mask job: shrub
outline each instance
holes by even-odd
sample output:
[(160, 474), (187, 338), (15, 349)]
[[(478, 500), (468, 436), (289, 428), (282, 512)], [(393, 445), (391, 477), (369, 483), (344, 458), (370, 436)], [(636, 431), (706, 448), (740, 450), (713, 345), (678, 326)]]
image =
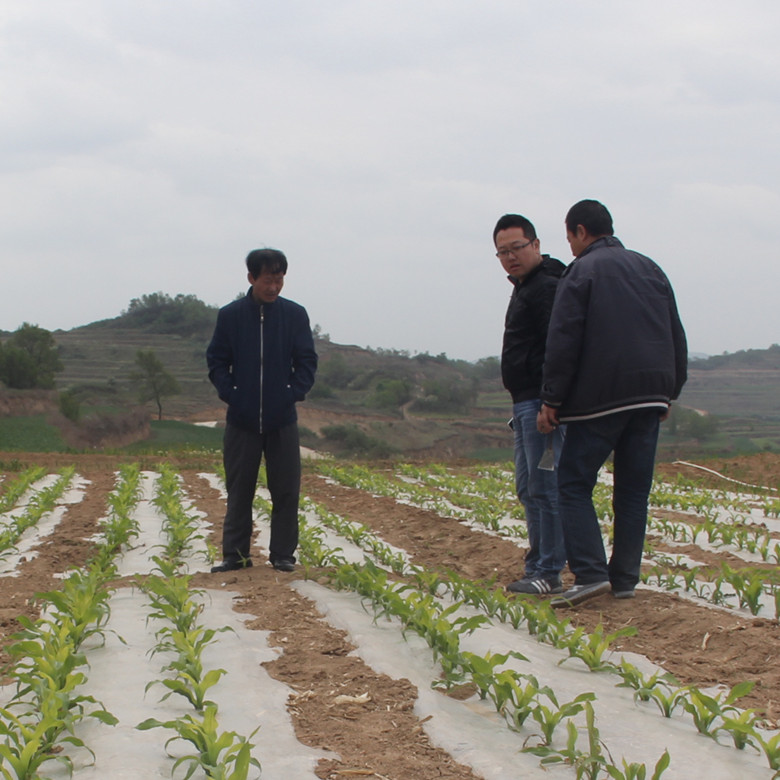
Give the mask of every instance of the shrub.
[(334, 425), (323, 427), (321, 433), (327, 441), (337, 445), (338, 449), (349, 454), (375, 458), (387, 458), (395, 451), (388, 443), (370, 436), (356, 426), (352, 425)]
[(81, 415), (81, 405), (76, 390), (70, 389), (59, 393), (59, 408), (64, 417), (74, 422), (78, 422)]

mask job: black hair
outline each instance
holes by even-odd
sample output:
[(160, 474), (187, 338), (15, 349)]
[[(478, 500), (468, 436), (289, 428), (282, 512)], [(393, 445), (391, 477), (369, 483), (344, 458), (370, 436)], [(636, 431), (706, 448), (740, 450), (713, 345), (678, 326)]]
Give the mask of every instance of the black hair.
[(532, 223), (526, 218), (520, 215), (514, 214), (506, 214), (500, 217), (493, 231), (493, 240), (495, 244), (497, 234), (501, 231), (511, 228), (517, 227), (522, 229), (526, 238), (531, 241), (535, 240), (537, 237), (535, 229)]
[(612, 217), (606, 207), (598, 201), (586, 199), (578, 202), (569, 209), (565, 219), (566, 228), (569, 233), (576, 233), (577, 225), (582, 225), (590, 236), (597, 237), (614, 234)]
[(288, 262), (284, 253), (275, 249), (265, 248), (251, 251), (246, 258), (246, 265), (249, 272), (253, 279), (257, 279), (264, 270), (274, 274), (279, 273), (286, 274), (288, 266)]

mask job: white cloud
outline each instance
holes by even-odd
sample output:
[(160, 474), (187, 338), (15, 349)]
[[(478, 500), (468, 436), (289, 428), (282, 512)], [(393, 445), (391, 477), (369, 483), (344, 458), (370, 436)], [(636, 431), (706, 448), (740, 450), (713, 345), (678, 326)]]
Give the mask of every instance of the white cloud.
[[(279, 246), (289, 254), (291, 267), (286, 289), (335, 340), (474, 358), (498, 352), (508, 289), (491, 247), (492, 225), (506, 210), (526, 213), (537, 225), (545, 251), (569, 260), (562, 224), (567, 207), (584, 196), (605, 201), (625, 243), (658, 259), (677, 287), (692, 349), (715, 352), (771, 344), (780, 324), (768, 299), (773, 271), (770, 244), (778, 198), (779, 56), (774, 38), (780, 7), (769, 0), (751, 0), (737, 9), (721, 0), (629, 4), (615, 0), (443, 2), (337, 0), (328, 4), (297, 0), (285, 4), (227, 0), (109, 3), (92, 0), (16, 2), (0, 10), (0, 245), (2, 249), (0, 328), (13, 329), (25, 320), (64, 329), (118, 313), (132, 298), (153, 291), (193, 293), (212, 304), (227, 302), (244, 286), (243, 256), (256, 245)], [(713, 305), (734, 315), (712, 317)]]

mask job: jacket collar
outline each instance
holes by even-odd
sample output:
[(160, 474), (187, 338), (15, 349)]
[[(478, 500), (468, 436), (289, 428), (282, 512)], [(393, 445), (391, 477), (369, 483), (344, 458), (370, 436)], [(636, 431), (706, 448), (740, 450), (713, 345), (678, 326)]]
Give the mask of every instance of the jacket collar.
[(578, 258), (582, 257), (594, 250), (603, 247), (615, 247), (624, 248), (622, 243), (616, 236), (601, 236), (585, 248)]
[(508, 274), (506, 279), (516, 287), (519, 287), (527, 283), (539, 273), (541, 272), (543, 267), (550, 257), (549, 255), (543, 253), (541, 262), (521, 280), (520, 280)]
[(261, 307), (259, 306), (271, 307), (275, 306), (282, 298), (280, 295), (275, 302), (264, 302), (258, 301), (254, 298), (251, 286), (248, 290), (244, 300), (248, 305), (254, 306)]

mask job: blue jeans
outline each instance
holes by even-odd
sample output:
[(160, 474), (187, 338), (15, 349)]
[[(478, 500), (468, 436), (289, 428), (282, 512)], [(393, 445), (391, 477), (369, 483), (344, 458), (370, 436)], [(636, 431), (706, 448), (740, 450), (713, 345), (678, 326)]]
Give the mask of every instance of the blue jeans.
[[(660, 417), (658, 409), (642, 409), (615, 413), (591, 420), (568, 423), (565, 444), (558, 469), (559, 505), (569, 567), (574, 574), (576, 584), (586, 584), (610, 580), (615, 591), (632, 589), (638, 583), (646, 528), (648, 497), (651, 488)], [(614, 534), (611, 558), (608, 564), (592, 496), (599, 470), (614, 450), (613, 495)]]
[(539, 469), (538, 464), (544, 453), (548, 438), (552, 436), (556, 465), (560, 457), (564, 435), (563, 429), (559, 428), (551, 434), (545, 435), (538, 432), (536, 423), (540, 400), (530, 400), (513, 404), (514, 451), (516, 492), (525, 510), (529, 548), (525, 558), (525, 576), (531, 578), (556, 579), (567, 562), (560, 519), (558, 513), (558, 492), (556, 472)]

